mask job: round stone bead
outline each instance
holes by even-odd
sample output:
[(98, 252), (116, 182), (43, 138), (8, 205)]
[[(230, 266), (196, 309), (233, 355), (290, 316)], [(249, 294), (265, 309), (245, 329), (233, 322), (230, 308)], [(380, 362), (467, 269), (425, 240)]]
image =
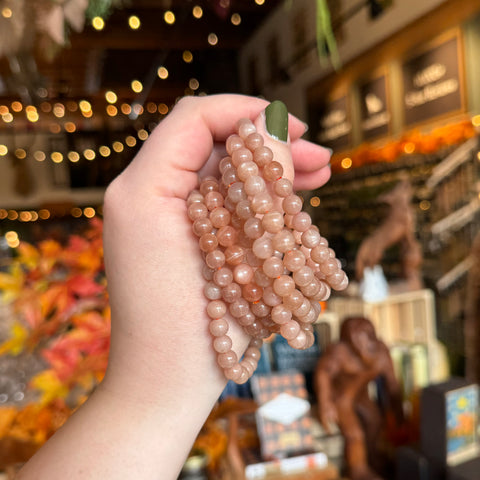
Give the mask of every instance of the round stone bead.
[(233, 350), (229, 350), (228, 352), (218, 354), (217, 359), (218, 364), (222, 368), (231, 368), (238, 363), (238, 358), (236, 354)]
[(209, 330), (212, 335), (216, 337), (226, 335), (229, 329), (229, 327), (228, 323), (226, 320), (222, 318), (217, 318), (219, 319), (214, 319), (210, 321), (209, 326)]
[(235, 282), (241, 285), (245, 285), (251, 282), (254, 276), (254, 272), (251, 266), (246, 264), (240, 264), (235, 266), (233, 270), (233, 277)]
[(205, 204), (209, 211), (211, 211), (219, 207), (223, 206), (224, 199), (221, 193), (217, 191), (210, 191), (212, 192), (208, 192), (205, 196)]
[(287, 340), (291, 340), (297, 336), (300, 331), (300, 327), (299, 323), (295, 320), (292, 319), (287, 322), (286, 323), (281, 325), (280, 332), (283, 337)]
[(237, 168), (237, 176), (238, 174), (238, 170), (239, 168), (243, 163), (253, 161), (253, 157), (252, 152), (247, 148), (243, 147), (233, 152), (231, 156), (233, 165)]
[(283, 253), (287, 252), (295, 247), (295, 239), (292, 233), (287, 229), (283, 229), (275, 234), (272, 239), (272, 245), (274, 249), (278, 251)]
[(273, 186), (275, 194), (279, 196), (280, 197), (286, 197), (292, 194), (293, 190), (293, 188), (292, 184), (289, 179), (284, 178), (280, 178), (274, 182)]
[(226, 335), (222, 335), (222, 336), (215, 337), (213, 340), (213, 346), (214, 350), (218, 353), (225, 353), (231, 350), (232, 346), (232, 341), (230, 337)]
[(236, 204), (237, 203), (242, 200), (245, 200), (247, 197), (244, 187), (244, 184), (241, 182), (236, 182), (231, 185), (230, 186), (228, 190), (228, 198), (230, 198), (232, 202)]
[(302, 201), (300, 197), (294, 194), (293, 194), (284, 198), (283, 202), (282, 203), (283, 208), (286, 214), (293, 215), (294, 215), (300, 212), (302, 208)]
[(203, 217), (205, 218), (199, 218), (195, 220), (192, 227), (195, 234), (196, 235), (200, 237), (203, 234), (212, 232), (213, 226), (213, 225), (209, 218)]
[(280, 304), (273, 307), (271, 313), (271, 317), (273, 321), (277, 324), (282, 325), (288, 323), (292, 318), (292, 314), (291, 310), (287, 308), (284, 304)]
[(311, 218), (308, 213), (304, 212), (299, 212), (293, 216), (292, 223), (293, 228), (297, 231), (300, 232), (304, 232), (311, 226), (312, 222)]
[(283, 229), (284, 225), (283, 215), (277, 211), (270, 211), (265, 214), (262, 219), (262, 224), (265, 230), (266, 231), (274, 234), (279, 232)]
[(194, 202), (189, 206), (187, 210), (187, 214), (190, 219), (190, 220), (194, 221), (198, 219), (207, 217), (208, 215), (208, 209), (204, 203), (198, 202)]
[(301, 237), (301, 241), (304, 246), (308, 248), (313, 248), (320, 244), (320, 233), (314, 228), (310, 228), (303, 232)]
[(227, 138), (226, 143), (226, 149), (228, 154), (231, 155), (234, 151), (244, 147), (244, 141), (240, 136), (236, 134), (232, 134)]
[(225, 249), (224, 253), (225, 257), (225, 261), (230, 265), (237, 265), (243, 262), (245, 257), (245, 249), (237, 245), (231, 245)]
[(220, 289), (221, 298), (228, 303), (232, 303), (240, 299), (242, 294), (241, 287), (236, 283), (233, 282), (229, 284)]
[(306, 259), (305, 254), (301, 250), (297, 249), (293, 249), (286, 252), (283, 261), (284, 266), (290, 271), (294, 272), (300, 269), (305, 265)]
[(253, 239), (257, 239), (261, 237), (264, 233), (264, 228), (260, 219), (256, 217), (251, 217), (246, 220), (243, 228), (245, 233), (249, 238)]
[(259, 147), (263, 146), (264, 142), (263, 136), (261, 134), (254, 132), (256, 133), (251, 133), (245, 140), (245, 146), (251, 150), (251, 151), (255, 151)]
[(260, 300), (263, 296), (263, 288), (259, 286), (255, 283), (251, 282), (243, 286), (242, 291), (243, 294), (243, 298), (249, 302), (255, 302)]
[(270, 257), (273, 253), (273, 248), (271, 238), (262, 237), (255, 240), (252, 246), (253, 253), (260, 259), (266, 259)]
[(282, 275), (274, 280), (273, 285), (274, 292), (278, 295), (283, 297), (288, 295), (292, 293), (295, 289), (295, 282), (290, 276), (286, 275)]
[(271, 149), (269, 147), (265, 146), (261, 146), (254, 151), (253, 155), (253, 159), (258, 166), (260, 167), (264, 167), (264, 166), (269, 164), (273, 159), (273, 153)]
[(245, 194), (253, 196), (261, 193), (266, 190), (266, 186), (265, 182), (262, 177), (256, 175), (252, 175), (246, 179), (244, 186)]
[(283, 175), (283, 166), (278, 162), (273, 160), (263, 168), (263, 174), (266, 181), (272, 182), (276, 181), (282, 177)]
[(252, 198), (251, 203), (253, 211), (258, 214), (265, 214), (273, 208), (273, 201), (269, 193), (265, 191), (256, 194)]
[(271, 278), (276, 278), (283, 274), (284, 270), (284, 265), (281, 259), (274, 257), (270, 257), (265, 260), (263, 266), (263, 270), (266, 275)]
[(258, 176), (258, 166), (252, 161), (247, 161), (238, 166), (237, 171), (237, 175), (241, 181), (245, 182), (248, 178), (255, 176)]
[(220, 206), (212, 211), (211, 212), (209, 217), (213, 227), (218, 228), (225, 226), (229, 224), (231, 220), (231, 213), (225, 208)]
[(228, 268), (224, 267), (214, 272), (213, 279), (214, 283), (220, 287), (224, 287), (232, 283), (233, 277), (232, 271)]
[(215, 269), (221, 268), (224, 265), (225, 261), (225, 257), (224, 253), (220, 250), (216, 249), (208, 253), (205, 258), (205, 262), (210, 268)]

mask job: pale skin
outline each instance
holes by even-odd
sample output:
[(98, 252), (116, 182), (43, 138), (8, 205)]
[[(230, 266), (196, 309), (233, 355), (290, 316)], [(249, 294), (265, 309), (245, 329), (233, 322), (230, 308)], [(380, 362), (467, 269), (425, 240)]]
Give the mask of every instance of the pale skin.
[[(260, 132), (265, 133), (263, 111), (269, 102), (236, 94), (182, 99), (155, 130), (129, 166), (107, 189), (104, 207), (104, 249), (112, 316), (112, 330), (110, 359), (105, 379), (89, 399), (24, 467), (17, 476), (17, 480), (117, 480), (137, 478), (144, 480), (175, 480), (199, 431), (226, 384), (226, 380), (217, 366), (208, 329), (207, 302), (203, 295), (202, 258), (186, 212), (186, 200), (189, 192), (197, 186), (197, 174), (205, 175), (215, 172), (216, 166), (224, 154), (224, 141), (234, 132), (237, 120), (243, 117), (252, 119)], [(292, 178), (295, 169), (294, 188), (311, 189), (323, 185), (330, 178), (329, 153), (325, 148), (300, 139), (306, 129), (302, 121), (289, 116), (289, 142), (280, 142), (265, 134), (266, 143), (274, 151), (275, 159), (284, 165), (285, 175)], [(248, 338), (233, 322), (229, 332), (238, 355), (247, 347)]]

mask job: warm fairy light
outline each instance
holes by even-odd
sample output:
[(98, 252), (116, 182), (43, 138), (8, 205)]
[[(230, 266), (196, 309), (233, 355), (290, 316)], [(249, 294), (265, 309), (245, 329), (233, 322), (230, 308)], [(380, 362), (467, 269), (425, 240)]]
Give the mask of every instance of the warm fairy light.
[(139, 17), (135, 15), (133, 15), (129, 17), (128, 22), (129, 26), (132, 30), (136, 30), (140, 28), (141, 24)]
[(51, 160), (55, 163), (61, 163), (63, 160), (63, 155), (61, 152), (55, 151), (56, 152), (52, 152), (50, 156)]
[(419, 205), (419, 208), (424, 211), (426, 211), (430, 209), (431, 205), (430, 201), (426, 200), (422, 200)]
[(6, 123), (11, 123), (13, 120), (13, 115), (11, 113), (7, 113), (3, 115), (2, 116), (2, 120)]
[(50, 218), (50, 211), (47, 209), (43, 209), (39, 210), (38, 214), (40, 218), (40, 219), (45, 220), (49, 218)]
[(31, 122), (37, 122), (39, 119), (39, 115), (37, 111), (27, 111), (26, 114), (27, 119)]
[(47, 113), (51, 112), (52, 108), (52, 105), (48, 102), (42, 102), (40, 105), (41, 110), (45, 113)]
[(140, 129), (137, 133), (138, 137), (140, 140), (145, 141), (148, 137), (148, 132), (144, 129)]
[(406, 142), (403, 148), (405, 153), (410, 154), (414, 152), (415, 150), (415, 144), (412, 142)]
[(473, 126), (477, 127), (480, 126), (480, 115), (476, 115), (472, 118), (471, 122), (472, 121)]
[(193, 7), (192, 13), (195, 18), (200, 19), (203, 15), (203, 9), (199, 6), (197, 5)]
[(255, 0), (255, 3), (258, 5), (263, 5), (265, 2), (265, 0)]
[(107, 102), (112, 104), (116, 103), (118, 98), (114, 91), (107, 91), (105, 94), (105, 98)]
[(193, 55), (191, 51), (187, 50), (185, 50), (182, 55), (183, 61), (186, 63), (191, 63), (193, 59)]
[(160, 79), (167, 79), (169, 75), (169, 73), (166, 67), (162, 66), (160, 66), (157, 70), (157, 74)]
[(17, 232), (13, 231), (7, 231), (5, 235), (5, 239), (7, 243), (7, 245), (11, 248), (15, 248), (19, 246), (20, 242), (19, 237)]
[(70, 151), (67, 155), (68, 159), (73, 163), (75, 163), (79, 161), (80, 160), (80, 156), (78, 152), (74, 151)]
[(36, 211), (32, 211), (30, 212), (32, 216), (31, 220), (34, 221), (38, 220), (39, 216), (37, 212)]
[(4, 7), (1, 12), (2, 16), (7, 19), (12, 17), (12, 10), (8, 7)]
[(33, 155), (34, 159), (39, 162), (43, 162), (46, 158), (46, 156), (44, 152), (39, 150), (37, 151), (35, 151)]
[(160, 103), (158, 106), (158, 112), (163, 115), (165, 115), (167, 114), (169, 110), (168, 106), (164, 103)]
[(91, 111), (92, 108), (90, 102), (89, 102), (86, 100), (81, 100), (79, 103), (79, 107), (83, 114), (84, 113)]
[(85, 149), (83, 152), (84, 157), (88, 160), (91, 161), (95, 159), (96, 155), (94, 151), (95, 150), (89, 149)]
[(341, 167), (344, 169), (348, 169), (352, 167), (352, 159), (348, 157), (347, 157), (343, 159), (342, 159), (341, 163)]
[(92, 20), (92, 26), (98, 31), (103, 30), (103, 29), (105, 26), (105, 22), (103, 18), (99, 16), (95, 16)]
[(118, 153), (122, 152), (124, 150), (124, 146), (121, 142), (117, 141), (115, 141), (112, 145), (113, 150)]
[(60, 133), (61, 132), (61, 128), (60, 124), (56, 123), (52, 123), (49, 125), (49, 129), (51, 133), (56, 134)]
[(132, 91), (136, 93), (140, 93), (143, 89), (143, 87), (142, 83), (138, 80), (133, 80), (131, 83), (131, 87)]
[(152, 113), (156, 113), (157, 109), (157, 105), (153, 102), (148, 102), (146, 108), (148, 112), (149, 113), (154, 114)]
[(8, 153), (8, 149), (6, 145), (2, 144), (0, 144), (0, 156), (4, 156)]
[(233, 13), (231, 17), (231, 23), (236, 26), (240, 25), (241, 21), (241, 16), (237, 13)]
[(18, 212), (14, 210), (9, 210), (8, 213), (7, 218), (10, 220), (17, 220), (18, 218)]
[(91, 207), (85, 207), (83, 211), (84, 216), (88, 218), (93, 218), (95, 215), (95, 209)]
[(17, 101), (13, 101), (15, 102), (12, 102), (11, 107), (13, 111), (18, 113), (19, 112), (21, 111), (23, 107), (21, 102)]
[(3, 209), (0, 209), (0, 220), (2, 220), (6, 218), (7, 218), (8, 213), (7, 210)]
[(208, 43), (213, 46), (218, 44), (218, 38), (216, 34), (214, 33), (210, 33), (208, 36)]
[(480, 151), (478, 152), (477, 153), (477, 160), (479, 160), (480, 162)]
[(199, 87), (199, 81), (195, 78), (191, 78), (189, 81), (189, 88), (193, 90), (197, 90)]
[(72, 133), (76, 131), (76, 125), (72, 122), (66, 122), (64, 125), (65, 130), (69, 133)]
[(0, 115), (5, 115), (10, 112), (9, 111), (8, 107), (5, 105), (0, 105)]
[(27, 155), (25, 150), (21, 148), (17, 148), (14, 153), (15, 155), (18, 159), (22, 159), (26, 158), (26, 154)]
[(124, 115), (129, 115), (131, 112), (131, 106), (129, 104), (125, 103), (124, 102), (121, 106), (121, 110)]
[(116, 116), (118, 113), (118, 108), (113, 105), (109, 105), (106, 107), (106, 111), (109, 116)]
[(73, 207), (70, 212), (71, 214), (74, 218), (78, 218), (82, 216), (82, 209), (78, 207)]
[(137, 142), (136, 138), (130, 135), (126, 137), (125, 140), (126, 145), (130, 147), (134, 147), (135, 146)]
[(29, 211), (21, 211), (19, 215), (19, 220), (23, 222), (28, 222), (32, 220), (32, 213)]
[(56, 103), (53, 108), (53, 114), (58, 118), (60, 118), (64, 116), (65, 114), (65, 109), (64, 105), (60, 103)]
[(318, 207), (320, 204), (320, 198), (317, 196), (315, 196), (310, 199), (310, 205), (313, 207)]
[(144, 110), (142, 105), (138, 103), (134, 103), (132, 107), (134, 114), (138, 116), (143, 114)]
[(164, 20), (167, 24), (172, 25), (174, 22), (175, 24), (175, 16), (173, 12), (169, 10), (164, 13)]
[(100, 155), (104, 156), (102, 157), (107, 157), (111, 154), (111, 150), (108, 146), (102, 145), (101, 147), (100, 145), (99, 151)]

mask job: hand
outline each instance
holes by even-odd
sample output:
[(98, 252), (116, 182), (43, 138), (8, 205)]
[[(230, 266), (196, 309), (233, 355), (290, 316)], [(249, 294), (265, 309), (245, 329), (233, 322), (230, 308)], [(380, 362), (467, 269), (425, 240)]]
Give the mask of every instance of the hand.
[[(142, 472), (141, 478), (176, 478), (191, 445), (226, 383), (223, 374), (217, 366), (208, 330), (207, 301), (203, 294), (202, 260), (198, 244), (187, 215), (186, 199), (191, 190), (197, 187), (198, 176), (216, 172), (219, 160), (225, 155), (224, 142), (234, 132), (236, 121), (243, 117), (252, 119), (274, 153), (275, 159), (284, 165), (285, 175), (292, 178), (295, 170), (295, 189), (311, 189), (325, 183), (330, 175), (328, 150), (301, 139), (305, 129), (304, 123), (293, 117), (289, 118), (289, 142), (276, 141), (265, 132), (264, 108), (269, 104), (264, 100), (236, 95), (184, 98), (157, 127), (129, 166), (107, 189), (104, 207), (104, 250), (112, 317), (112, 329), (110, 359), (105, 379), (93, 396), (70, 422), (47, 452), (27, 472), (42, 471), (49, 473), (44, 478), (76, 478), (78, 471), (68, 455), (69, 441), (73, 442), (72, 448), (84, 448), (78, 462), (88, 463), (91, 476), (81, 478), (138, 478), (138, 471)], [(238, 356), (242, 354), (248, 342), (246, 335), (232, 321), (229, 333)], [(50, 457), (59, 458), (59, 451), (64, 459), (62, 467), (55, 461), (55, 476), (48, 470)], [(96, 433), (94, 446), (85, 447), (93, 434), (87, 427), (89, 420)], [(107, 455), (100, 456), (98, 452), (102, 447)], [(90, 450), (93, 462), (88, 462)]]

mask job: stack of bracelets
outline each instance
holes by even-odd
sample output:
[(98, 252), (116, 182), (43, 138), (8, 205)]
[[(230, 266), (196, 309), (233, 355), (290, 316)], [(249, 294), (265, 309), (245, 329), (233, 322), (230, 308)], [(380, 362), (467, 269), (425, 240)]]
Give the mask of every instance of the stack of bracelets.
[[(199, 238), (199, 245), (205, 260), (203, 274), (206, 281), (204, 292), (208, 300), (207, 313), (210, 318), (209, 330), (213, 337), (213, 347), (217, 355), (217, 363), (223, 370), (226, 378), (241, 384), (249, 379), (257, 367), (263, 340), (273, 333), (281, 334), (292, 348), (305, 349), (314, 344), (313, 324), (321, 311), (320, 302), (329, 299), (331, 288), (340, 291), (347, 287), (348, 279), (333, 251), (314, 225), (308, 213), (302, 211), (302, 199), (294, 193), (291, 181), (283, 177), (283, 166), (273, 159), (273, 151), (264, 144), (264, 139), (249, 118), (238, 121), (238, 134), (231, 135), (226, 142), (227, 156), (220, 161), (219, 168), (222, 178), (206, 177), (200, 183), (199, 189), (191, 192), (187, 201), (188, 215), (193, 223), (193, 231)], [(232, 341), (228, 334), (227, 310), (252, 339), (241, 361), (232, 349)]]

